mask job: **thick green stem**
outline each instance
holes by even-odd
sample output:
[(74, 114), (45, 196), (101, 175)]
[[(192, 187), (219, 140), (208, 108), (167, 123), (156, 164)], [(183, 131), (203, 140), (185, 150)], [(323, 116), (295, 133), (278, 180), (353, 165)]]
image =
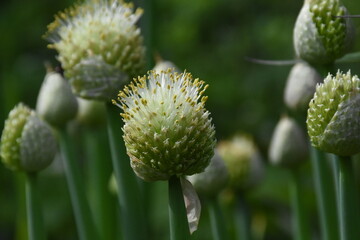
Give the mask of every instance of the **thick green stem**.
[(339, 204), (340, 230), (341, 240), (351, 240), (360, 239), (359, 216), (359, 210), (358, 205), (359, 203), (357, 194), (354, 174), (350, 157), (338, 157), (339, 175), (339, 195), (338, 193)]
[(311, 148), (311, 159), (317, 199), (317, 203), (319, 214), (321, 230), (322, 238), (324, 240), (338, 240), (339, 238), (338, 222), (337, 220), (338, 218), (336, 209), (336, 195), (334, 189), (335, 183), (328, 165), (326, 155), (322, 152), (312, 147)]
[(110, 176), (112, 172), (111, 160), (107, 156), (109, 155), (103, 147), (107, 148), (107, 144), (103, 144), (104, 141), (102, 131), (96, 131), (93, 129), (86, 129), (84, 136), (84, 141), (87, 155), (88, 165), (88, 186), (90, 198), (90, 204), (93, 210), (94, 221), (101, 239), (115, 239), (116, 233), (117, 216), (115, 199), (110, 192), (108, 188)]
[(42, 212), (38, 196), (37, 185), (37, 177), (36, 173), (26, 173), (26, 204), (27, 212), (28, 230), (29, 240), (46, 240), (45, 236), (44, 227), (42, 216)]
[(146, 234), (144, 205), (141, 200), (142, 195), (141, 194), (138, 182), (134, 173), (131, 168), (129, 158), (126, 153), (126, 148), (122, 136), (122, 132), (121, 128), (123, 124), (121, 118), (113, 105), (107, 104), (108, 130), (109, 141), (111, 150), (113, 166), (118, 188), (118, 198), (121, 210), (121, 220), (124, 240), (139, 240), (146, 239)]
[(226, 224), (225, 224), (223, 215), (217, 197), (213, 197), (208, 199), (207, 204), (208, 202), (208, 207), (211, 224), (211, 227), (213, 235), (213, 239), (216, 240), (224, 240), (229, 239), (226, 229)]
[(79, 237), (82, 240), (94, 240), (98, 238), (93, 220), (91, 214), (88, 202), (86, 198), (85, 191), (85, 186), (82, 180), (80, 169), (81, 169), (78, 163), (74, 158), (74, 155), (72, 147), (73, 145), (71, 139), (68, 135), (65, 128), (61, 128), (58, 132), (59, 132), (60, 147), (63, 154), (64, 163), (67, 182), (73, 209)]
[(22, 173), (18, 173), (13, 175), (14, 176), (14, 180), (16, 184), (16, 230), (14, 239), (19, 240), (28, 240), (28, 231), (27, 233), (28, 226), (26, 217), (26, 198), (25, 175)]
[(144, 32), (144, 37), (146, 49), (146, 64), (147, 70), (150, 70), (154, 65), (154, 50), (153, 52), (154, 42), (153, 34), (154, 30), (153, 17), (153, 12), (154, 6), (156, 1), (142, 0), (142, 4), (144, 8), (144, 15), (142, 19), (141, 20), (141, 26)]
[(180, 178), (174, 176), (169, 179), (169, 208), (170, 230), (170, 240), (185, 240), (190, 239), (190, 233), (185, 206), (182, 189)]
[(300, 181), (300, 179), (296, 172), (292, 171), (294, 172), (291, 172), (291, 180), (289, 186), (292, 207), (293, 213), (293, 222), (294, 239), (297, 240), (309, 240), (311, 239), (310, 235), (309, 226), (308, 222), (309, 223), (306, 210), (304, 204), (300, 186), (301, 186)]
[(237, 239), (240, 240), (250, 240), (252, 239), (251, 232), (251, 220), (249, 208), (244, 198), (243, 194), (239, 193), (237, 196), (236, 206), (235, 213), (235, 223), (237, 235)]

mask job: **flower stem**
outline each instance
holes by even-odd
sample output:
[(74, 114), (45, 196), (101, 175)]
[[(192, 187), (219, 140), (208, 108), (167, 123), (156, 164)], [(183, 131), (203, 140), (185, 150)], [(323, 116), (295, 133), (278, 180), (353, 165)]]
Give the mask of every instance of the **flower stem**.
[(29, 240), (45, 240), (44, 224), (43, 223), (41, 206), (38, 198), (37, 183), (37, 173), (26, 173), (26, 202), (27, 214), (28, 228)]
[(79, 236), (80, 240), (93, 240), (98, 239), (97, 234), (95, 230), (95, 226), (91, 215), (89, 206), (86, 198), (85, 191), (85, 186), (82, 180), (80, 169), (80, 167), (74, 158), (71, 139), (68, 135), (65, 128), (58, 129), (59, 134), (60, 146), (63, 155), (65, 170), (66, 177), (68, 184), (69, 191), (74, 213)]
[(141, 194), (138, 182), (134, 173), (131, 168), (129, 158), (126, 153), (125, 145), (121, 135), (122, 131), (121, 128), (123, 124), (121, 118), (113, 105), (107, 104), (108, 130), (108, 134), (111, 151), (113, 167), (118, 188), (118, 198), (121, 210), (121, 220), (124, 240), (142, 240), (146, 238), (146, 228), (144, 223), (145, 219), (144, 205), (141, 200)]
[(170, 240), (185, 240), (190, 239), (190, 232), (187, 217), (183, 194), (182, 189), (180, 178), (174, 176), (169, 179), (169, 208), (170, 230)]
[(224, 240), (229, 239), (226, 229), (226, 225), (224, 222), (224, 218), (222, 212), (220, 208), (219, 202), (217, 197), (213, 197), (208, 199), (207, 204), (208, 202), (208, 207), (211, 224), (212, 233), (213, 233), (214, 240)]
[(347, 240), (360, 239), (359, 218), (358, 198), (357, 194), (354, 174), (352, 166), (352, 162), (350, 157), (338, 157), (339, 175), (339, 192), (338, 196), (339, 202), (340, 232), (341, 240)]
[(141, 26), (143, 30), (144, 34), (145, 45), (147, 50), (146, 53), (146, 69), (150, 69), (153, 68), (154, 64), (154, 51), (153, 53), (154, 45), (154, 39), (153, 34), (154, 30), (153, 17), (154, 11), (153, 11), (156, 1), (142, 0), (141, 2), (144, 9), (144, 15), (142, 19), (140, 21)]
[(26, 195), (25, 174), (19, 173), (12, 175), (14, 176), (14, 180), (16, 184), (16, 231), (14, 239), (19, 240), (26, 240), (29, 238), (27, 237), (28, 233), (27, 231), (28, 227), (26, 209)]
[(295, 171), (291, 171), (291, 179), (289, 187), (290, 189), (291, 201), (293, 212), (293, 219), (294, 239), (297, 240), (311, 240), (307, 216), (306, 211), (302, 197), (300, 187), (300, 179), (299, 177)]
[(84, 141), (86, 149), (88, 164), (88, 187), (90, 195), (90, 206), (92, 207), (95, 224), (97, 228), (101, 239), (115, 239), (116, 233), (117, 216), (115, 199), (111, 194), (108, 186), (110, 177), (112, 170), (111, 161), (107, 152), (105, 152), (104, 145), (107, 146), (106, 144), (100, 144), (104, 141), (102, 131), (91, 129), (87, 129), (84, 133)]
[(312, 147), (311, 148), (311, 160), (317, 198), (317, 202), (320, 220), (321, 232), (323, 240), (339, 240), (339, 232), (338, 227), (336, 205), (336, 195), (334, 189), (335, 184), (332, 175), (328, 166), (326, 157), (324, 153)]
[(252, 239), (251, 234), (251, 223), (249, 209), (247, 204), (244, 198), (243, 194), (239, 193), (238, 192), (237, 197), (235, 213), (235, 221), (237, 233), (237, 239), (242, 240), (250, 240)]

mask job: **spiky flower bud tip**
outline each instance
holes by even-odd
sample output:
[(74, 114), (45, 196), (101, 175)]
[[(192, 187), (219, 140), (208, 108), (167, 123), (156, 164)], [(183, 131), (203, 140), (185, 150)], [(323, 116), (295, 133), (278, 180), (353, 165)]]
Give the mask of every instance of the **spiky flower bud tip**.
[(140, 33), (140, 29), (135, 25), (142, 13), (141, 9), (134, 10), (133, 5), (119, 0), (106, 0), (102, 1), (90, 0), (77, 5), (62, 12), (57, 15), (54, 22), (48, 26), (48, 33), (44, 36), (53, 43), (48, 46), (57, 50), (59, 54), (58, 58), (62, 65), (65, 71), (65, 75), (70, 81), (75, 93), (81, 97), (86, 98), (102, 100), (108, 100), (116, 96), (117, 90), (121, 88), (131, 78), (141, 74), (144, 66), (144, 59), (145, 49), (143, 45), (143, 39)]
[(125, 145), (131, 160), (131, 165), (137, 175), (143, 179), (151, 181), (158, 180), (167, 180), (174, 175), (180, 176), (193, 174), (201, 172), (207, 167), (214, 153), (215, 139), (215, 129), (211, 122), (210, 113), (204, 108), (207, 97), (202, 95), (208, 86), (202, 81), (198, 79), (193, 80), (191, 73), (173, 73), (169, 70), (158, 73), (150, 71), (147, 76), (139, 77), (118, 94), (118, 102), (112, 101), (123, 109), (122, 117), (125, 123), (123, 128)]
[(343, 156), (349, 156), (360, 152), (360, 80), (356, 75), (351, 76), (350, 70), (346, 75), (339, 71), (335, 76), (329, 74), (322, 84), (318, 85), (314, 96), (309, 105), (307, 123), (308, 132), (313, 146), (321, 150)]
[(20, 103), (14, 109), (10, 111), (8, 118), (5, 123), (1, 138), (1, 142), (0, 155), (4, 164), (9, 168), (13, 170), (21, 170), (31, 172), (41, 170), (49, 165), (53, 160), (57, 149), (56, 142), (48, 125), (36, 116), (35, 112), (24, 105)]

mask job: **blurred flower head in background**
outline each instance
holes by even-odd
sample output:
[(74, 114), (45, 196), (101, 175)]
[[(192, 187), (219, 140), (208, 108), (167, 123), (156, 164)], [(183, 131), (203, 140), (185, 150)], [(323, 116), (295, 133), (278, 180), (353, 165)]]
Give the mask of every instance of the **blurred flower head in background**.
[(58, 59), (61, 63), (65, 71), (65, 75), (69, 80), (75, 93), (81, 97), (102, 100), (108, 100), (116, 96), (117, 91), (130, 79), (143, 73), (145, 49), (143, 45), (143, 39), (140, 33), (140, 29), (135, 25), (142, 13), (142, 9), (137, 9), (134, 13), (134, 6), (130, 3), (125, 3), (119, 0), (111, 1), (107, 0), (103, 1), (89, 0), (61, 12), (55, 17), (55, 21), (48, 26), (48, 31), (45, 37), (53, 43), (48, 46), (57, 50), (59, 54)]

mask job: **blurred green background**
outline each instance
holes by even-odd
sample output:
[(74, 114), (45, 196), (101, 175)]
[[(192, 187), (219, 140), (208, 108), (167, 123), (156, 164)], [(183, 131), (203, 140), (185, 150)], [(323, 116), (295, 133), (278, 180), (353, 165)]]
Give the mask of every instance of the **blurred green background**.
[[(283, 103), (283, 89), (291, 66), (267, 66), (250, 63), (243, 59), (247, 56), (264, 59), (280, 60), (293, 58), (292, 33), (295, 20), (303, 2), (299, 0), (178, 0), (154, 0), (152, 10), (152, 28), (151, 39), (144, 40), (151, 42), (154, 52), (160, 54), (164, 59), (173, 61), (180, 69), (185, 69), (209, 84), (207, 108), (211, 112), (219, 140), (230, 137), (240, 131), (253, 136), (265, 160), (272, 132), (280, 116), (286, 110)], [(0, 130), (9, 111), (20, 101), (35, 109), (37, 94), (45, 74), (44, 62), (49, 61), (56, 65), (56, 52), (46, 48), (47, 42), (41, 37), (46, 31), (46, 27), (53, 19), (54, 14), (70, 5), (75, 1), (65, 0), (60, 1), (48, 0), (3, 0), (0, 4)], [(249, 198), (260, 219), (265, 216), (267, 224), (265, 239), (290, 239), (289, 225), (285, 220), (288, 216), (286, 172), (270, 167), (265, 183)], [(77, 239), (65, 182), (61, 176), (52, 174), (43, 174), (43, 178), (50, 178), (42, 183), (45, 214), (49, 231), (49, 239)], [(24, 224), (21, 220), (21, 202), (16, 200), (22, 188), (21, 178), (0, 165), (0, 239), (20, 239), (25, 233), (16, 232), (16, 224)], [(311, 169), (306, 164), (303, 171), (308, 177), (303, 179), (307, 188), (306, 196), (310, 210), (315, 207), (311, 179)], [(197, 233), (200, 239), (209, 239), (206, 212)], [(360, 1), (343, 0), (351, 13), (360, 14)], [(343, 64), (338, 67), (346, 72), (350, 67), (353, 74), (360, 74), (359, 64)], [(166, 238), (167, 226), (161, 229), (161, 221), (155, 228), (159, 235), (158, 239)], [(166, 222), (167, 208), (163, 209), (157, 205), (159, 218)], [(166, 191), (166, 187), (159, 182), (155, 191)], [(354, 19), (355, 24), (359, 33), (360, 19)], [(356, 41), (355, 51), (360, 51), (360, 41)], [(144, 6), (144, 1), (137, 0), (135, 6)], [(144, 16), (140, 24), (145, 27)]]

